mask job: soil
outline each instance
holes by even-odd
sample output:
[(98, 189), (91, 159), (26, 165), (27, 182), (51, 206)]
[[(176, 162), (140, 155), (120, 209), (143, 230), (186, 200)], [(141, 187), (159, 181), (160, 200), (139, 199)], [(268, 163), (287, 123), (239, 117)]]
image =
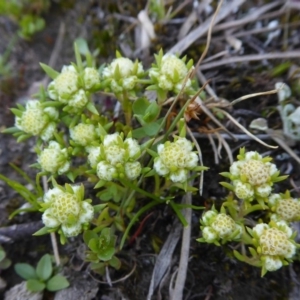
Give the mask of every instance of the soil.
[[(47, 25), (44, 30), (34, 35), (30, 41), (18, 39), (12, 48), (9, 58), (12, 70), (9, 74), (0, 78), (0, 129), (14, 125), (14, 116), (9, 109), (19, 103), (24, 104), (45, 76), (38, 62), (48, 63), (59, 32), (61, 21), (65, 24), (66, 32), (57, 58), (53, 67), (57, 70), (74, 60), (73, 42), (78, 36), (86, 39), (91, 49), (99, 49), (99, 54), (97, 58), (99, 64), (111, 61), (117, 48), (133, 58), (141, 59), (147, 66), (151, 63), (153, 53), (162, 47), (167, 50), (177, 43), (176, 38), (182, 22), (193, 10), (191, 1), (169, 22), (157, 24), (156, 29), (157, 37), (146, 52), (136, 52), (134, 26), (129, 20), (145, 7), (147, 1), (106, 1), (77, 1), (52, 1), (50, 9), (44, 16)], [(192, 228), (189, 263), (183, 299), (216, 299), (250, 300), (257, 299), (300, 299), (299, 285), (300, 267), (299, 258), (290, 267), (284, 267), (261, 278), (259, 269), (237, 261), (230, 255), (230, 245), (221, 247), (195, 242), (199, 235), (199, 219), (203, 211), (194, 211), (192, 217)], [(176, 222), (176, 216), (168, 206), (161, 206), (154, 209), (136, 240), (126, 246), (120, 255), (123, 265), (120, 271), (110, 271), (111, 281), (121, 279), (135, 269), (131, 276), (110, 286), (106, 282), (106, 278), (90, 273), (87, 264), (83, 262), (84, 252), (81, 238), (72, 238), (66, 246), (59, 246), (60, 255), (66, 263), (65, 274), (75, 282), (91, 282), (89, 289), (96, 289), (96, 294), (92, 299), (74, 295), (73, 300), (88, 299), (115, 300), (119, 299), (146, 300), (156, 257)], [(298, 79), (291, 77), (289, 71), (294, 67), (298, 67), (296, 58), (230, 64), (204, 71), (205, 77), (211, 79), (210, 84), (220, 98), (232, 101), (244, 95), (273, 89), (276, 82), (283, 81), (294, 87)], [(26, 262), (35, 265), (43, 254), (52, 252), (50, 236), (34, 237), (30, 235), (41, 226), (40, 213), (29, 213), (15, 216), (12, 220), (8, 218), (9, 214), (24, 204), (24, 200), (1, 180), (0, 183), (0, 241), (13, 263)], [(207, 126), (207, 119), (203, 114), (199, 121), (193, 121), (189, 124), (193, 130), (200, 132), (199, 142), (202, 152), (204, 165), (210, 168), (205, 172), (202, 196), (193, 197), (193, 205), (210, 207), (213, 203), (219, 208), (227, 192), (219, 184), (222, 178), (218, 173), (228, 171), (229, 161), (226, 151), (222, 149), (219, 164), (215, 163), (213, 152), (204, 130)], [(9, 164), (13, 163), (34, 179), (37, 171), (29, 166), (37, 160), (34, 150), (34, 140), (30, 139), (23, 143), (17, 143), (13, 136), (6, 134), (0, 134), (0, 173), (13, 180), (24, 181)], [(300, 175), (300, 165), (282, 148), (273, 149), (267, 148), (249, 138), (235, 141), (227, 140), (234, 158), (242, 146), (271, 156), (283, 174), (288, 174), (290, 179), (275, 187), (276, 192), (283, 192), (293, 184), (295, 197), (299, 197)], [(280, 129), (282, 125), (280, 117), (276, 110), (277, 96), (273, 94), (254, 98), (240, 103), (230, 110), (231, 115), (247, 128), (252, 120), (258, 117), (268, 117), (269, 128)], [(268, 53), (279, 49), (286, 50), (282, 44), (284, 34), (282, 32), (267, 45), (263, 45), (268, 34), (250, 35), (242, 38), (244, 55), (257, 54), (257, 48)], [(172, 275), (178, 265), (180, 254), (180, 241), (175, 249), (168, 273), (151, 299), (169, 299), (169, 286)], [(17, 31), (17, 25), (7, 17), (0, 15), (0, 53), (4, 53), (7, 46)], [(2, 271), (0, 275), (8, 284), (0, 294), (3, 299), (5, 291), (22, 281), (12, 267)], [(210, 57), (229, 46), (221, 37), (220, 31), (213, 35), (211, 46), (206, 57)], [(183, 53), (197, 60), (205, 44), (204, 35)], [(289, 50), (299, 49), (300, 25), (288, 31)], [(248, 1), (231, 18), (238, 18), (252, 8), (265, 5), (268, 1)], [(290, 12), (289, 20), (287, 14), (279, 15), (275, 17), (283, 24), (300, 20), (298, 14)], [(225, 119), (221, 122), (227, 129), (236, 134), (241, 134), (238, 128)], [(271, 71), (287, 61), (291, 66), (275, 76)], [(293, 101), (299, 105), (299, 88), (294, 91)], [(300, 155), (299, 141), (291, 147), (296, 154)], [(54, 294), (49, 292), (44, 294), (44, 300), (54, 299)], [(275, 144), (268, 136), (264, 141), (270, 144)], [(175, 1), (172, 6), (177, 8), (181, 1)], [(3, 235), (5, 231), (10, 240), (4, 240)], [(266, 17), (264, 25), (271, 19)], [(251, 23), (248, 28), (253, 28), (255, 24)], [(278, 7), (271, 11), (274, 15)], [(157, 250), (152, 244), (159, 245)], [(13, 225), (20, 226), (12, 230)]]

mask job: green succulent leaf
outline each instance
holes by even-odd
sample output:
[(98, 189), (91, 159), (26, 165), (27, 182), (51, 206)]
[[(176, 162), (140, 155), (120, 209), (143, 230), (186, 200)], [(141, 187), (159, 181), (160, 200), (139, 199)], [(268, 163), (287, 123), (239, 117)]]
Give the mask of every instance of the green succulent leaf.
[(36, 272), (36, 270), (30, 265), (26, 263), (18, 263), (14, 265), (15, 272), (21, 277), (26, 280), (33, 279), (38, 279)]
[(36, 272), (37, 275), (39, 279), (43, 281), (47, 281), (50, 277), (52, 273), (53, 269), (52, 268), (52, 263), (51, 258), (49, 254), (45, 254), (39, 261), (37, 265)]
[(91, 230), (86, 230), (88, 231), (85, 231), (83, 235), (83, 239), (86, 245), (88, 245), (90, 241), (90, 240), (94, 239), (97, 240), (98, 236), (95, 232)]
[(41, 67), (47, 75), (52, 79), (54, 80), (60, 73), (56, 71), (49, 66), (45, 64), (41, 63), (40, 64)]
[(49, 280), (47, 281), (46, 285), (46, 289), (53, 292), (56, 291), (64, 289), (68, 287), (69, 287), (70, 284), (68, 280), (62, 275), (58, 274), (54, 276)]
[(36, 292), (40, 292), (44, 290), (46, 286), (45, 283), (42, 282), (36, 279), (29, 279), (27, 282), (26, 286), (29, 291)]

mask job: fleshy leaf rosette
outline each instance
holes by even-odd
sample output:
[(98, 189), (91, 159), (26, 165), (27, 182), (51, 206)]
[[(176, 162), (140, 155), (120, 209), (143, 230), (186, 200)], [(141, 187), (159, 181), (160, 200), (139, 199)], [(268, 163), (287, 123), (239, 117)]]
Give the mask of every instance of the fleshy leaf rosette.
[(66, 184), (65, 188), (57, 185), (53, 189), (49, 189), (45, 194), (43, 199), (44, 203), (41, 204), (43, 213), (42, 220), (46, 228), (53, 231), (59, 229), (59, 233), (65, 237), (69, 237), (76, 236), (89, 226), (89, 222), (93, 219), (94, 213), (94, 209), (89, 200), (84, 200), (84, 189), (83, 185), (79, 186)]
[(262, 268), (262, 276), (264, 276), (267, 271), (275, 271), (282, 267), (282, 266), (287, 265), (291, 262), (293, 257), (296, 252), (297, 245), (294, 240), (295, 236), (295, 233), (293, 234), (292, 230), (285, 221), (281, 221), (277, 222), (272, 221), (268, 224), (264, 223), (258, 224), (252, 229), (248, 229), (250, 233), (253, 237), (253, 243), (255, 247), (251, 252), (257, 260), (258, 258), (260, 262), (259, 264)]
[(279, 172), (275, 164), (271, 164), (272, 157), (263, 157), (256, 151), (245, 152), (245, 148), (241, 148), (238, 156), (238, 160), (233, 163), (230, 168), (230, 172), (225, 172), (220, 174), (232, 180), (230, 184), (224, 182), (220, 183), (225, 187), (233, 191), (238, 198), (247, 201), (251, 201), (255, 198), (264, 208), (264, 201), (267, 202), (267, 198), (271, 193), (273, 184), (286, 178), (286, 176), (279, 176)]
[(136, 179), (140, 174), (142, 169), (141, 164), (136, 160), (140, 157), (141, 151), (140, 146), (136, 140), (128, 136), (124, 141), (123, 135), (116, 132), (117, 133), (112, 134), (108, 134), (104, 136), (102, 145), (96, 146), (92, 146), (86, 148), (89, 153), (88, 160), (92, 168), (95, 168), (98, 176), (100, 180), (109, 181), (120, 178), (126, 178), (130, 180)]

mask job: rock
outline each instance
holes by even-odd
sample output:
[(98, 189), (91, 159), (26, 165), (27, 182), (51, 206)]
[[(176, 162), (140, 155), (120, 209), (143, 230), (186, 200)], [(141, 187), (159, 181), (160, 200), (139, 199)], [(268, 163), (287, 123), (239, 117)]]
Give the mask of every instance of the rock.
[(25, 281), (24, 281), (17, 285), (16, 285), (6, 292), (5, 295), (4, 300), (42, 300), (43, 296), (43, 294), (42, 292), (36, 293), (31, 292), (27, 290)]
[(68, 288), (58, 291), (55, 295), (54, 300), (89, 300), (94, 299), (98, 291), (99, 287), (98, 288), (98, 283), (90, 279), (85, 278), (81, 277), (77, 277), (73, 280), (70, 280), (71, 284)]

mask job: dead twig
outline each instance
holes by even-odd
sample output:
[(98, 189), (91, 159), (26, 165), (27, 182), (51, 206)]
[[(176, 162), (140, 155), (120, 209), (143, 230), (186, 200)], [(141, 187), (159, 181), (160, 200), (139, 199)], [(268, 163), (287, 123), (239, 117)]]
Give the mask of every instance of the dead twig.
[(201, 70), (210, 70), (210, 69), (219, 67), (225, 65), (236, 63), (243, 63), (253, 61), (269, 60), (278, 59), (283, 59), (300, 58), (300, 50), (294, 50), (296, 51), (279, 52), (262, 54), (248, 55), (241, 56), (237, 57), (229, 57), (222, 60), (217, 61), (204, 64), (200, 65), (199, 68)]
[[(212, 17), (208, 18), (205, 22), (192, 31), (184, 38), (172, 47), (168, 52), (169, 53), (175, 53), (180, 54), (185, 50), (198, 39), (206, 33), (207, 33), (211, 25), (211, 24), (214, 17), (213, 15)], [(215, 19), (215, 23), (219, 22), (228, 16), (231, 12), (235, 10), (246, 1), (244, 0), (235, 0), (230, 3), (231, 4), (226, 4), (226, 6), (222, 7), (219, 14), (217, 15)]]

